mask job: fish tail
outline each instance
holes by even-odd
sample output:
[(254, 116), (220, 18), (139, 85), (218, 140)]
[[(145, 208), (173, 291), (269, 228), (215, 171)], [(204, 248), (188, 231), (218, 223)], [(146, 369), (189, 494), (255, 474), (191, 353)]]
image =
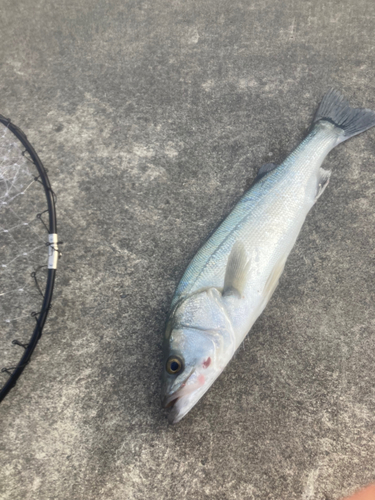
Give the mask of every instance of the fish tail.
[(374, 126), (375, 126), (375, 112), (365, 108), (355, 108), (351, 107), (348, 101), (343, 97), (341, 93), (334, 89), (331, 89), (323, 98), (314, 118), (313, 125), (319, 121), (327, 121), (332, 123), (337, 127), (343, 130), (344, 133), (340, 135), (340, 138), (338, 142), (342, 142)]

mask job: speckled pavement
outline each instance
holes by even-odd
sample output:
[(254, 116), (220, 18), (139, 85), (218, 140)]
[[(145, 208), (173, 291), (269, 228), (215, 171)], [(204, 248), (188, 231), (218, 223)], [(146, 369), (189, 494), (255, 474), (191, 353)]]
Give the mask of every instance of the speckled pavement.
[(333, 171), (329, 187), (308, 216), (275, 295), (230, 365), (198, 405), (177, 426), (170, 426), (160, 405), (161, 337), (173, 292), (191, 257), (250, 185), (261, 164), (280, 161), (304, 137), (322, 95), (332, 86), (341, 90), (354, 105), (375, 108), (375, 3), (371, 0), (262, 0), (152, 1), (104, 0), (0, 1), (0, 111), (24, 130), (44, 162), (57, 197), (59, 236), (64, 242), (52, 309), (44, 336), (17, 386), (0, 405), (0, 500), (336, 500), (375, 479), (375, 313), (374, 309), (375, 175), (375, 129), (361, 135), (334, 149), (324, 166)]

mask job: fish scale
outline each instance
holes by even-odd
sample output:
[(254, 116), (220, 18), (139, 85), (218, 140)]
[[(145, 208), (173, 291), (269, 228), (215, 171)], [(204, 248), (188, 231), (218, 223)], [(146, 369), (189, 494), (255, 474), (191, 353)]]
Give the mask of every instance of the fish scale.
[[(168, 419), (174, 423), (180, 420), (195, 404), (218, 377), (233, 355), (270, 299), (276, 287), (288, 256), (294, 245), (307, 214), (328, 184), (330, 173), (321, 168), (324, 159), (334, 146), (375, 125), (375, 113), (366, 109), (353, 109), (337, 91), (330, 91), (324, 97), (315, 117), (310, 133), (280, 166), (267, 165), (261, 168), (250, 190), (242, 197), (233, 210), (203, 246), (190, 263), (179, 284), (173, 298), (167, 326), (164, 347), (166, 367), (163, 372), (163, 396), (166, 405), (174, 404)], [(172, 363), (177, 369), (170, 373), (168, 369)]]
[[(271, 172), (244, 195), (232, 212), (193, 259), (184, 275), (176, 292), (173, 304), (181, 295), (185, 295), (207, 286), (222, 287), (226, 267), (221, 264), (227, 260), (234, 241), (241, 239), (245, 244), (246, 249), (250, 257), (259, 248), (265, 245), (271, 248), (282, 245), (281, 236), (293, 239), (300, 229), (296, 223), (297, 213), (301, 211), (302, 222), (313, 204), (314, 196), (310, 204), (310, 198), (307, 194), (311, 174), (316, 172), (328, 152), (334, 145), (337, 135), (326, 137), (326, 131), (321, 130), (319, 134), (315, 131), (313, 135), (308, 137), (280, 166)], [(271, 268), (273, 263), (272, 256), (268, 253), (260, 252), (265, 258), (270, 260)], [(262, 269), (266, 277), (269, 269), (263, 265)], [(290, 222), (289, 227), (285, 227), (285, 221)], [(316, 193), (316, 187), (313, 183), (313, 192)]]

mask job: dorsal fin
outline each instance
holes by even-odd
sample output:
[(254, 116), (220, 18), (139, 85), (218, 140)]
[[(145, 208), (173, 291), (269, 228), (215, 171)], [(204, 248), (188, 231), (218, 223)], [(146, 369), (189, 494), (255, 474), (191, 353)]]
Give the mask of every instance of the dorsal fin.
[(248, 261), (245, 248), (242, 242), (236, 242), (233, 246), (228, 259), (224, 281), (223, 296), (234, 295), (241, 297), (246, 285), (246, 281), (250, 265), (250, 261)]
[(273, 163), (267, 163), (263, 165), (260, 168), (254, 181), (255, 184), (257, 182), (261, 179), (268, 173), (277, 168), (278, 165), (277, 165)]

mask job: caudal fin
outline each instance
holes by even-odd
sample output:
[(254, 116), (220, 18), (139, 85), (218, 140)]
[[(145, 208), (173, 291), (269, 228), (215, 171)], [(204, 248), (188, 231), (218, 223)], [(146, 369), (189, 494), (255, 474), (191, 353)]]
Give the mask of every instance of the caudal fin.
[(340, 142), (344, 141), (374, 126), (375, 126), (375, 113), (371, 110), (363, 108), (355, 108), (351, 107), (346, 99), (336, 90), (332, 89), (324, 96), (314, 118), (313, 123), (323, 120), (328, 121), (332, 123), (343, 130), (344, 132)]

